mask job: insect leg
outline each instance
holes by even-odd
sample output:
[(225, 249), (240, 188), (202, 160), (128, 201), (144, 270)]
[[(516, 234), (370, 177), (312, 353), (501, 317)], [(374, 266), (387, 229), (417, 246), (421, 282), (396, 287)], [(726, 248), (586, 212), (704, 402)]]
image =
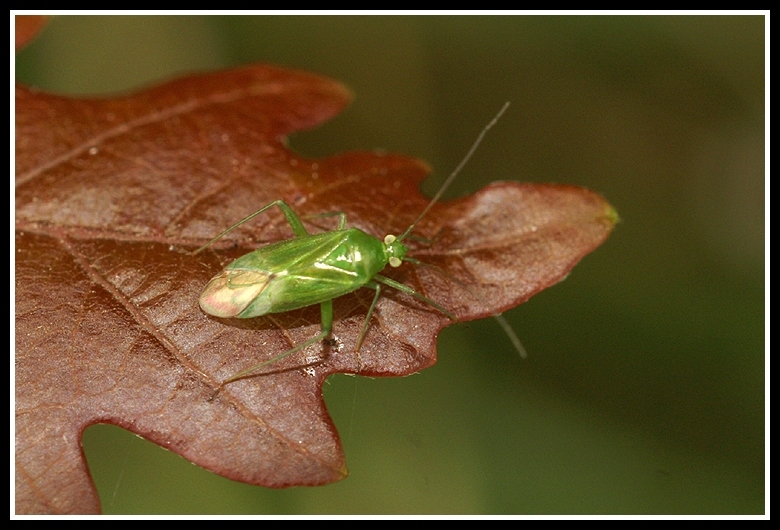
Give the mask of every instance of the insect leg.
[[(478, 300), (484, 305), (487, 306), (483, 298), (477, 293), (443, 269), (437, 266), (420, 261), (409, 257), (407, 257), (403, 260), (417, 265), (427, 267), (437, 271), (440, 274), (459, 286), (473, 297)], [(500, 312), (493, 315), (510, 340), (522, 359), (527, 359), (527, 353), (518, 336)]]
[(355, 350), (358, 351), (361, 346), (369, 325), (371, 317), (373, 313), (379, 297), (381, 290), (381, 286), (377, 283), (371, 281), (364, 285), (366, 287), (375, 289), (375, 295), (372, 302), (370, 306), (360, 333), (356, 345)]
[(340, 218), (338, 223), (337, 230), (342, 230), (346, 228), (346, 214), (343, 212), (327, 212), (329, 213), (314, 214), (305, 216), (305, 218), (321, 218), (337, 216)]
[(197, 254), (209, 247), (218, 240), (230, 232), (256, 216), (274, 206), (278, 206), (282, 211), (284, 215), (297, 237), (303, 237), (309, 235), (300, 219), (291, 208), (288, 204), (281, 200), (276, 200), (239, 221), (215, 237), (207, 243), (193, 252), (193, 256)]
[(438, 310), (454, 321), (458, 320), (456, 316), (439, 304), (428, 298), (422, 295), (413, 289), (403, 284), (389, 278), (376, 274), (373, 279), (388, 286), (396, 289), (412, 296), (430, 305)]
[(277, 362), (292, 354), (301, 350), (326, 338), (331, 333), (333, 318), (333, 310), (332, 299), (321, 303), (321, 332), (314, 337), (298, 345), (293, 348), (275, 356), (252, 367), (244, 370), (232, 376), (221, 383), (220, 388), (229, 383), (245, 377), (262, 368)]

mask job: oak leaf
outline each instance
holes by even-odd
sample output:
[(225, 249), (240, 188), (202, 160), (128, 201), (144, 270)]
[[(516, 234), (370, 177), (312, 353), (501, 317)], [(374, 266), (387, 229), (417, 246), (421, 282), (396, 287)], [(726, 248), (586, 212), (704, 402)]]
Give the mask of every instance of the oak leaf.
[[(283, 216), (274, 208), (238, 228), (201, 255), (190, 252), (241, 218), (276, 199), (283, 199), (303, 217), (310, 232), (333, 229), (336, 220), (316, 214), (343, 211), (349, 223), (379, 238), (403, 232), (429, 202), (417, 189), (430, 168), (420, 161), (394, 154), (350, 153), (310, 161), (286, 149), (284, 135), (312, 127), (340, 112), (352, 96), (339, 82), (266, 65), (183, 78), (124, 97), (78, 100), (16, 88), (16, 513), (98, 513), (100, 505), (79, 444), (83, 429), (100, 421), (122, 426), (216, 473), (248, 483), (273, 487), (326, 484), (347, 476), (340, 440), (322, 399), (321, 384), (329, 374), (408, 375), (436, 363), (436, 334), (452, 321), (438, 311), (405, 294), (385, 288), (359, 352), (354, 347), (374, 292), (365, 288), (336, 300), (332, 337), (268, 367), (260, 374), (219, 388), (220, 382), (319, 333), (320, 315), (318, 306), (248, 320), (220, 319), (203, 314), (197, 303), (201, 288), (231, 260), (259, 246), (294, 236)], [(415, 228), (410, 254), (434, 268), (407, 263), (385, 274), (408, 285), (447, 308), (462, 321), (485, 317), (511, 308), (565, 277), (578, 260), (605, 241), (617, 217), (603, 198), (580, 187), (496, 182), (473, 196), (436, 205)]]

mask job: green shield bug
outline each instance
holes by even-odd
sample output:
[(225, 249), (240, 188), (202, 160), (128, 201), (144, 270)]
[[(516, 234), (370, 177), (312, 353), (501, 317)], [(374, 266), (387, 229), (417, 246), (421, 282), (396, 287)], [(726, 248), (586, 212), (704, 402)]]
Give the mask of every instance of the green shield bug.
[[(360, 350), (383, 285), (399, 290), (430, 305), (454, 321), (456, 317), (441, 305), (403, 284), (379, 274), (387, 266), (398, 267), (405, 261), (421, 263), (407, 256), (408, 247), (402, 242), (438, 200), (473, 154), (487, 132), (510, 106), (508, 101), (480, 134), (466, 155), (418, 217), (401, 235), (388, 235), (380, 240), (356, 228), (346, 228), (346, 214), (339, 212), (324, 215), (339, 216), (337, 230), (313, 234), (309, 234), (298, 216), (286, 202), (277, 200), (263, 207), (231, 226), (194, 252), (199, 253), (236, 228), (274, 206), (280, 209), (294, 232), (295, 238), (266, 245), (231, 262), (205, 286), (199, 298), (200, 308), (209, 315), (225, 318), (253, 318), (272, 313), (281, 313), (317, 304), (321, 306), (321, 333), (282, 353), (229, 377), (221, 386), (246, 376), (326, 338), (331, 332), (333, 320), (333, 299), (364, 287), (373, 289), (375, 293), (356, 343), (356, 351)], [(524, 352), (517, 337), (500, 314), (495, 316), (523, 357)]]

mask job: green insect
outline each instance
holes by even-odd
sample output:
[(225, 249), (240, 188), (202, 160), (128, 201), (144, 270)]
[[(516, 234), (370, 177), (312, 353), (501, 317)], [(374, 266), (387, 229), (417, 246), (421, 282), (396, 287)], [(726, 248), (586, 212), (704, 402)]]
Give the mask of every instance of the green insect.
[[(407, 256), (408, 248), (403, 242), (417, 224), (438, 200), (474, 152), (488, 130), (496, 123), (508, 106), (508, 101), (481, 133), (467, 154), (416, 220), (400, 236), (388, 235), (380, 240), (356, 228), (346, 228), (346, 214), (339, 212), (325, 215), (339, 216), (337, 230), (315, 234), (309, 234), (300, 219), (287, 203), (281, 200), (274, 201), (236, 223), (194, 252), (199, 253), (239, 226), (275, 206), (281, 210), (295, 234), (295, 238), (264, 246), (231, 262), (204, 287), (199, 299), (200, 307), (209, 315), (225, 318), (253, 318), (272, 313), (282, 313), (316, 304), (321, 307), (321, 333), (291, 349), (236, 374), (224, 381), (223, 385), (244, 377), (324, 339), (331, 333), (333, 319), (333, 299), (364, 287), (373, 289), (375, 293), (356, 343), (356, 351), (360, 350), (383, 285), (393, 288), (419, 299), (455, 321), (456, 317), (444, 307), (403, 284), (379, 274), (386, 266), (398, 267), (405, 261), (421, 263)], [(519, 341), (500, 315), (496, 316), (523, 356)]]

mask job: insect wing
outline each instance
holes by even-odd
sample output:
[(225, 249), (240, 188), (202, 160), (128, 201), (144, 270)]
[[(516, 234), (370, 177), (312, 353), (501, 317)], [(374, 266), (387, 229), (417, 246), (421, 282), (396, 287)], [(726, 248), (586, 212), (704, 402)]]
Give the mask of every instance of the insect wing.
[[(200, 295), (199, 302), (202, 309), (208, 314), (223, 318), (238, 317), (271, 283), (273, 275), (267, 271), (257, 270), (230, 270), (226, 269), (212, 279), (206, 286)], [(258, 314), (266, 314), (267, 310)]]
[(205, 311), (216, 316), (231, 316), (241, 318), (250, 318), (270, 313), (280, 313), (324, 302), (351, 292), (363, 286), (387, 264), (382, 242), (360, 230), (354, 228), (321, 233), (283, 241), (262, 247), (235, 260), (207, 286), (202, 298), (207, 297), (214, 310), (200, 302)]
[(379, 241), (355, 229), (322, 233), (269, 245), (240, 258), (228, 266), (228, 269), (239, 266), (262, 269), (274, 273), (268, 288), (261, 291), (256, 301), (238, 316), (243, 319), (262, 314), (258, 310), (273, 313), (280, 313), (324, 302), (355, 290), (364, 285), (375, 272), (368, 276), (363, 271), (366, 264), (354, 257), (376, 254), (376, 249), (371, 248), (368, 252), (360, 252), (366, 245), (355, 245), (355, 236), (369, 238), (369, 244), (381, 246)]

